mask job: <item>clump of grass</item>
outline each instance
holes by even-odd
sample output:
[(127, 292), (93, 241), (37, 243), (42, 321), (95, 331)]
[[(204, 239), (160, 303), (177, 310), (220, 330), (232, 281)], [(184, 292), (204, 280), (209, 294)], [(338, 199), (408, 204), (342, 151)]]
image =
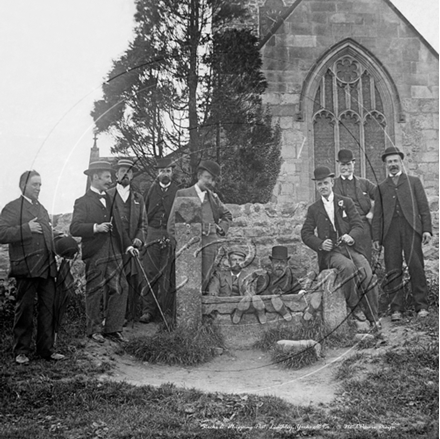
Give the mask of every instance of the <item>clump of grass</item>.
[(208, 322), (202, 324), (197, 328), (189, 326), (179, 326), (170, 332), (163, 330), (159, 331), (151, 337), (142, 337), (131, 340), (125, 347), (125, 351), (130, 354), (143, 361), (147, 361), (153, 363), (172, 365), (194, 365), (210, 361), (214, 356), (212, 347), (224, 347), (224, 341), (218, 327)]
[(299, 369), (306, 366), (310, 365), (318, 361), (319, 359), (314, 347), (308, 347), (301, 351), (297, 352), (293, 351), (289, 352), (284, 352), (283, 348), (277, 345), (273, 350), (271, 355), (272, 361), (282, 365), (284, 367), (290, 369)]
[(318, 313), (313, 320), (308, 321), (304, 321), (302, 325), (295, 328), (281, 325), (274, 327), (263, 333), (261, 337), (253, 346), (264, 351), (271, 351), (272, 361), (279, 363), (286, 368), (297, 369), (312, 364), (319, 359), (314, 348), (306, 348), (300, 352), (284, 352), (276, 343), (280, 340), (314, 340), (322, 344), (326, 337), (324, 324), (321, 316)]
[(278, 340), (306, 340), (311, 339), (317, 341), (324, 347), (345, 347), (353, 345), (353, 335), (356, 331), (354, 322), (348, 320), (346, 325), (333, 332), (327, 329), (320, 314), (317, 314), (314, 319), (308, 321), (304, 321), (300, 327), (295, 328), (282, 325), (275, 326), (264, 332), (259, 340), (254, 344), (254, 348), (268, 351), (274, 348)]

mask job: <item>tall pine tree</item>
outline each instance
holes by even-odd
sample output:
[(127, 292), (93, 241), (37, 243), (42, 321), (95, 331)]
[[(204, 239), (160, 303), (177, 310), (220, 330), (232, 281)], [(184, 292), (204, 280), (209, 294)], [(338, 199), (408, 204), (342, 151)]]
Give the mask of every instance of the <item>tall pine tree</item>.
[(173, 151), (186, 157), (190, 169), (186, 182), (194, 180), (196, 168), (201, 159), (211, 158), (221, 163), (223, 177), (219, 188), (226, 202), (268, 202), (280, 168), (280, 152), (278, 128), (273, 128), (269, 110), (263, 107), (261, 96), (267, 86), (261, 71), (261, 59), (257, 46), (258, 40), (248, 29), (236, 30), (233, 25), (246, 17), (246, 12), (239, 3), (223, 0), (137, 0), (135, 37), (124, 54), (114, 64), (103, 87), (103, 98), (95, 102), (92, 113), (98, 132), (109, 132), (116, 140), (111, 152), (122, 154), (133, 154), (142, 159), (146, 157), (161, 157)]

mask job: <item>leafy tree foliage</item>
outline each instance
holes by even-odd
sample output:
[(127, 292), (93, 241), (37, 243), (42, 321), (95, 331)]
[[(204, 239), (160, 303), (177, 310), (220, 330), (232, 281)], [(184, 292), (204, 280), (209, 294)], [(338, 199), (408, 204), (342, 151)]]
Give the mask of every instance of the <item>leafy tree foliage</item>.
[(98, 132), (107, 132), (115, 138), (113, 153), (136, 155), (145, 164), (145, 158), (163, 157), (173, 151), (187, 159), (189, 173), (184, 179), (190, 183), (201, 159), (211, 158), (221, 163), (223, 179), (219, 189), (227, 202), (264, 202), (269, 200), (280, 166), (279, 134), (277, 127), (273, 128), (269, 110), (263, 107), (261, 96), (267, 86), (262, 71), (257, 37), (248, 29), (233, 27), (247, 16), (241, 4), (225, 0), (136, 0), (135, 37), (124, 54), (114, 62), (103, 89), (103, 98), (95, 102), (92, 114)]

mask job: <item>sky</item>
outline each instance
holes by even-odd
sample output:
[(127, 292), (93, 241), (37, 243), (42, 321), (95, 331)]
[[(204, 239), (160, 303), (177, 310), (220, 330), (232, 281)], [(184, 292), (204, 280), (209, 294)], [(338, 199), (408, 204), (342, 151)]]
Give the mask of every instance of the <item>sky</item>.
[[(133, 0), (0, 0), (0, 7), (0, 103), (0, 148), (3, 170), (0, 174), (0, 207), (19, 196), (18, 181), (22, 172), (28, 169), (36, 169), (41, 175), (43, 184), (39, 199), (49, 212), (54, 214), (72, 212), (74, 200), (84, 194), (86, 181), (83, 172), (88, 166), (90, 150), (93, 144), (93, 121), (90, 115), (94, 101), (102, 97), (101, 85), (115, 60), (124, 53), (133, 35), (135, 5)], [(434, 48), (439, 52), (439, 0), (392, 0), (393, 4), (404, 14)], [(98, 145), (102, 156), (110, 154), (111, 139), (98, 137)]]

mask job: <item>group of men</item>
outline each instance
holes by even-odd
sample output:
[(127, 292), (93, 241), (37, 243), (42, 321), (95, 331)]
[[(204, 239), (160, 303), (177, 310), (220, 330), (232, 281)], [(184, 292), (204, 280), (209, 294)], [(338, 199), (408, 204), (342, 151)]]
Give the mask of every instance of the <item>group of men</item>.
[[(82, 257), (86, 268), (86, 331), (91, 340), (101, 344), (108, 338), (124, 342), (123, 327), (127, 320), (138, 320), (143, 323), (174, 317), (176, 288), (174, 263), (176, 241), (174, 235), (175, 199), (179, 197), (197, 197), (201, 204), (202, 228), (202, 293), (223, 296), (243, 296), (232, 320), (237, 323), (252, 302), (263, 324), (262, 302), (257, 299), (262, 293), (275, 296), (274, 307), (287, 320), (279, 295), (300, 293), (301, 286), (289, 266), (287, 247), (277, 246), (272, 249), (272, 269), (254, 278), (251, 289), (242, 274), (246, 256), (240, 249), (229, 252), (229, 269), (214, 271), (214, 264), (220, 245), (219, 238), (226, 236), (233, 216), (212, 189), (220, 174), (220, 166), (214, 161), (201, 161), (198, 167), (196, 184), (189, 188), (180, 190), (173, 180), (174, 164), (168, 159), (159, 159), (156, 164), (157, 178), (144, 196), (133, 190), (131, 182), (137, 169), (132, 160), (120, 159), (115, 168), (105, 161), (92, 162), (84, 173), (89, 177), (90, 186), (85, 195), (75, 201), (70, 231), (72, 236), (81, 238)], [(428, 315), (427, 286), (423, 263), (422, 243), (428, 243), (432, 235), (430, 212), (425, 192), (419, 179), (403, 172), (404, 154), (395, 146), (386, 149), (382, 157), (389, 176), (378, 186), (353, 174), (355, 159), (351, 150), (341, 150), (338, 154), (340, 177), (336, 178), (328, 167), (316, 167), (313, 178), (320, 198), (309, 207), (301, 233), (303, 242), (318, 253), (319, 269), (335, 268), (348, 305), (355, 318), (362, 321), (367, 319), (374, 328), (380, 328), (378, 313), (378, 295), (370, 264), (372, 246), (377, 250), (384, 246), (386, 271), (393, 274), (388, 287), (394, 293), (391, 303), (392, 321), (401, 320), (403, 310), (402, 251), (411, 277), (415, 309), (420, 317)], [(48, 213), (38, 201), (42, 177), (35, 171), (26, 171), (20, 178), (21, 196), (5, 206), (0, 216), (0, 243), (8, 243), (11, 267), (10, 275), (17, 279), (17, 303), (15, 313), (13, 337), (15, 361), (20, 364), (29, 363), (33, 326), (33, 307), (36, 294), (38, 299), (36, 354), (46, 359), (59, 360), (65, 356), (54, 352), (53, 315), (56, 268), (54, 237)], [(113, 175), (117, 183), (113, 188)]]
[[(432, 236), (431, 217), (427, 198), (420, 179), (404, 174), (404, 154), (397, 147), (391, 146), (384, 151), (382, 158), (387, 170), (388, 177), (377, 186), (369, 180), (354, 175), (355, 159), (352, 150), (342, 149), (338, 153), (339, 178), (325, 166), (315, 168), (313, 178), (319, 199), (309, 207), (301, 232), (302, 241), (317, 253), (319, 270), (336, 269), (338, 274), (338, 283), (345, 296), (348, 308), (355, 319), (362, 322), (368, 321), (373, 329), (380, 330), (378, 307), (378, 287), (372, 272), (372, 248), (378, 253), (384, 246), (384, 257), (387, 276), (385, 288), (390, 297), (391, 321), (401, 321), (404, 309), (403, 254), (410, 274), (415, 311), (422, 318), (428, 315), (428, 291), (421, 244), (428, 244)], [(277, 245), (272, 251), (285, 257), (272, 259), (272, 270), (257, 277), (256, 287), (250, 288), (243, 270), (244, 254), (233, 250), (229, 253), (229, 269), (216, 272), (209, 287), (209, 294), (221, 296), (257, 296), (263, 294), (285, 294), (298, 293), (301, 289), (299, 282), (289, 270), (287, 262), (287, 249)], [(242, 313), (253, 303), (261, 322), (261, 302), (255, 297), (250, 300), (241, 300), (232, 321), (238, 322)]]

